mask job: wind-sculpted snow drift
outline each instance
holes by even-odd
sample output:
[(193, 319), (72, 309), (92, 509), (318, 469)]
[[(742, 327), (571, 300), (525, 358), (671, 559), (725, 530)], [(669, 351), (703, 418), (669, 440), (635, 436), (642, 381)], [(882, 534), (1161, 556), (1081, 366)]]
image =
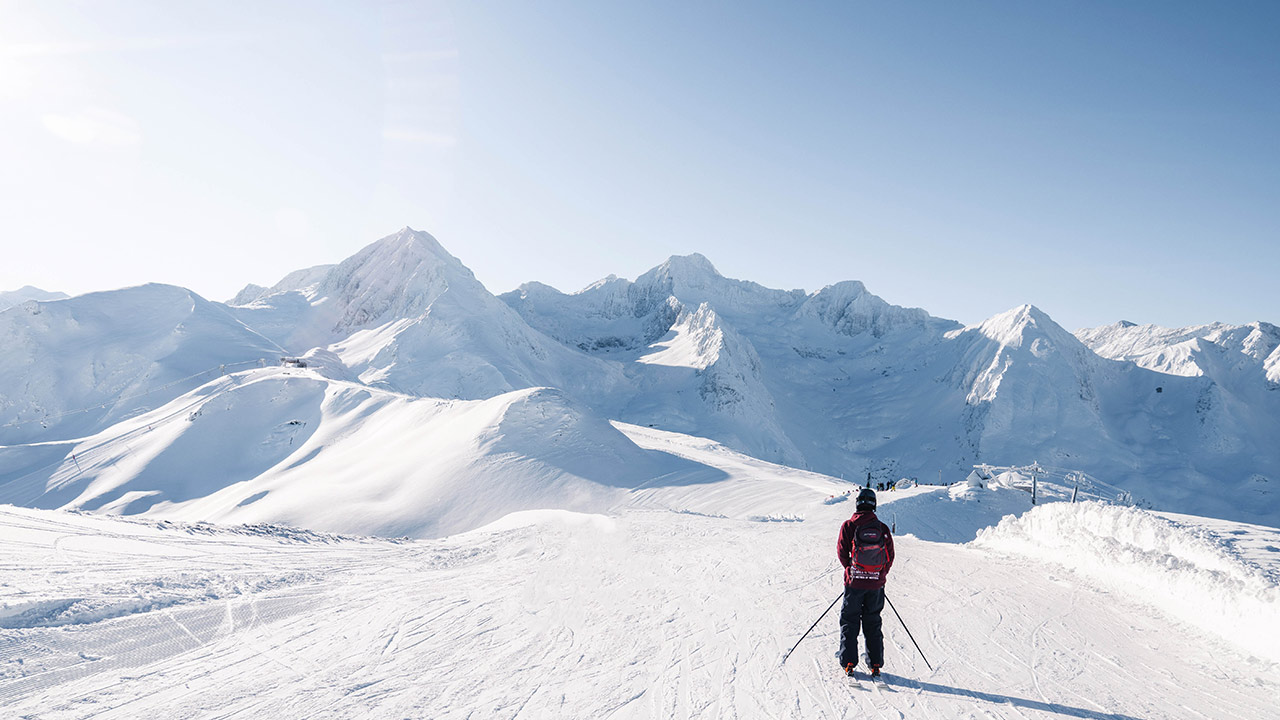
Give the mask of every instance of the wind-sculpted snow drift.
[[(52, 301), (32, 300), (0, 312), (0, 450), (0, 501), (129, 513), (305, 522), (355, 532), (435, 534), (464, 530), (494, 518), (471, 509), (472, 488), (492, 482), (511, 510), (538, 508), (595, 509), (632, 483), (661, 486), (670, 469), (603, 436), (554, 457), (558, 418), (574, 417), (577, 428), (607, 428), (609, 421), (709, 438), (743, 454), (858, 482), (965, 477), (974, 463), (1045, 465), (1086, 471), (1156, 508), (1271, 524), (1280, 523), (1280, 384), (1272, 377), (1280, 341), (1272, 325), (1208, 326), (1164, 333), (1121, 325), (1071, 335), (1033, 305), (1016, 308), (972, 327), (889, 304), (853, 280), (811, 292), (778, 290), (723, 276), (700, 254), (670, 259), (632, 281), (612, 276), (571, 295), (534, 282), (496, 298), (429, 234), (404, 228), (337, 264), (298, 270), (271, 287), (248, 286), (230, 306), (207, 302), (187, 290), (155, 285)], [(331, 503), (350, 503), (356, 510), (301, 511), (288, 497), (306, 483)], [(227, 379), (248, 367), (276, 365), (282, 356), (306, 358), (291, 380), (267, 376), (270, 366)], [(491, 441), (498, 423), (478, 422), (483, 414), (506, 415), (504, 436), (527, 438), (518, 448)], [(539, 406), (547, 415), (513, 410), (518, 405)], [(513, 488), (517, 471), (532, 473)]]
[[(1280, 662), (1280, 574), (1244, 560), (1219, 538), (1204, 529), (1138, 509), (1089, 502), (1076, 504), (1056, 503), (1040, 506), (1020, 516), (1008, 516), (996, 526), (979, 532), (975, 546), (1017, 553), (1062, 566), (1186, 622), (1218, 634), (1272, 662)], [(1257, 527), (1254, 532), (1280, 534)]]

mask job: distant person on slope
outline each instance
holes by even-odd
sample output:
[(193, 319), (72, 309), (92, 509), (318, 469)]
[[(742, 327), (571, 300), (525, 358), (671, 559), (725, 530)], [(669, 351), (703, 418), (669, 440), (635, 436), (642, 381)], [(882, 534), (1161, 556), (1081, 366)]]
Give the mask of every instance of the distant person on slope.
[(860, 626), (865, 637), (869, 673), (878, 679), (883, 662), (883, 642), (881, 612), (885, 603), (884, 585), (894, 559), (894, 548), (890, 529), (875, 516), (876, 493), (869, 488), (863, 488), (857, 496), (854, 515), (841, 525), (837, 545), (837, 554), (844, 571), (844, 594), (841, 612), (840, 662), (846, 674), (851, 676), (858, 661), (857, 642)]

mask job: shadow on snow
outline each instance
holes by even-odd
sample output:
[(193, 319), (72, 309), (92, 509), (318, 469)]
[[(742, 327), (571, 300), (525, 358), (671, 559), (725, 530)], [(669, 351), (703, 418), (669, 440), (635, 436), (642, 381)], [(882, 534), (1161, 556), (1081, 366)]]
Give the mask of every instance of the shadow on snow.
[(1058, 703), (1039, 701), (1018, 697), (952, 687), (950, 686), (892, 676), (886, 672), (886, 676), (902, 685), (941, 695), (968, 697), (998, 705), (1011, 705), (1016, 707), (1061, 715), (1067, 717), (1091, 720), (1142, 720), (1137, 717), (1120, 713), (1112, 713), (1075, 707)]

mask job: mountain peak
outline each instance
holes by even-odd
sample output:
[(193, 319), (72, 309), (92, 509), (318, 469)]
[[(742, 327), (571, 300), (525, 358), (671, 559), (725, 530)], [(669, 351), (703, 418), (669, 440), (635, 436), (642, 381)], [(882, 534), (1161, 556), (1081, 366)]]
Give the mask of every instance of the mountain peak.
[(406, 227), (367, 246), (329, 271), (317, 289), (316, 297), (334, 297), (338, 302), (340, 317), (333, 330), (343, 332), (382, 323), (389, 319), (414, 317), (420, 314), (445, 292), (451, 290), (488, 295), (486, 291), (468, 268), (444, 249), (431, 234)]
[(578, 292), (580, 294), (612, 287), (623, 289), (630, 286), (630, 282), (621, 278), (615, 274), (609, 274), (608, 276), (592, 283)]
[(685, 268), (713, 274), (720, 275), (710, 260), (703, 255), (695, 252), (684, 256), (674, 255), (669, 258), (666, 263), (669, 267), (677, 268)]
[(841, 334), (852, 336), (868, 332), (878, 338), (896, 329), (911, 328), (922, 329), (931, 327), (944, 332), (955, 328), (958, 324), (931, 317), (923, 309), (898, 307), (869, 292), (863, 282), (850, 280), (829, 285), (808, 298), (800, 310), (802, 314), (817, 319)]
[(377, 266), (382, 270), (404, 276), (418, 273), (433, 266), (441, 265), (460, 270), (468, 277), (472, 277), (461, 261), (447, 251), (434, 236), (424, 231), (419, 231), (406, 227), (369, 245), (339, 265), (339, 269), (348, 265)]
[(1053, 322), (1049, 316), (1033, 304), (1024, 304), (998, 314), (988, 320), (988, 322), (997, 321), (1018, 324), (1029, 324), (1034, 325), (1046, 322)]
[(774, 313), (797, 307), (806, 297), (802, 290), (789, 291), (773, 290), (754, 282), (725, 278), (704, 255), (694, 253), (686, 256), (673, 256), (663, 263), (640, 276), (634, 283), (638, 291), (660, 300), (672, 295), (682, 302), (693, 307), (707, 301), (721, 314), (732, 318), (747, 315), (758, 317), (761, 312)]
[(724, 279), (708, 258), (698, 253), (683, 256), (677, 255), (670, 256), (665, 262), (646, 273), (637, 280), (638, 283), (647, 278), (669, 280), (677, 284), (683, 285), (688, 284), (698, 286), (705, 284), (709, 280)]
[(1024, 304), (988, 319), (978, 326), (978, 330), (981, 334), (1006, 346), (1017, 347), (1022, 345), (1025, 340), (1032, 336), (1041, 336), (1053, 341), (1057, 341), (1065, 347), (1079, 343), (1078, 339), (1059, 325), (1048, 315), (1034, 305)]
[(405, 226), (401, 230), (374, 243), (365, 249), (377, 247), (384, 250), (402, 250), (423, 258), (432, 257), (461, 265), (460, 261), (446, 250), (433, 235), (424, 231), (418, 231), (409, 226)]

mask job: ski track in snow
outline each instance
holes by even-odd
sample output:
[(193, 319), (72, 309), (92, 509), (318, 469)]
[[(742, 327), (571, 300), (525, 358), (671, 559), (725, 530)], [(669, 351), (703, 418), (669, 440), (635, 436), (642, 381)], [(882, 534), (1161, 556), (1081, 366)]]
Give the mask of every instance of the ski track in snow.
[[(887, 688), (849, 687), (836, 675), (837, 607), (781, 666), (779, 658), (840, 591), (830, 545), (847, 508), (816, 503), (803, 523), (765, 523), (628, 507), (610, 519), (577, 524), (553, 518), (503, 530), (482, 530), (441, 540), (410, 542), (244, 533), (0, 507), (0, 602), (7, 608), (49, 599), (95, 598), (120, 612), (59, 618), (58, 607), (35, 604), (23, 621), (0, 622), (0, 701), (9, 717), (48, 719), (166, 717), (235, 718), (922, 718), (1273, 718), (1280, 672), (1227, 644), (1059, 569), (978, 548), (901, 536), (888, 592), (937, 670), (930, 673), (890, 609), (885, 610)], [(893, 503), (932, 492), (922, 488), (914, 494), (881, 494), (886, 515)]]

